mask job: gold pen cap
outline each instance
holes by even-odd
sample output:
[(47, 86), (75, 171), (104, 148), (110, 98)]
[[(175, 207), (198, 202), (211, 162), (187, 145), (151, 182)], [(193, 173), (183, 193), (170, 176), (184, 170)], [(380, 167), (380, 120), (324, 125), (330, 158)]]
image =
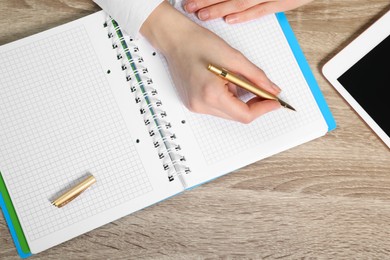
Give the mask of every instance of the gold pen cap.
[(72, 188), (67, 191), (59, 197), (52, 202), (53, 205), (59, 208), (60, 208), (67, 204), (71, 201), (73, 200), (77, 197), (83, 192), (96, 182), (96, 180), (94, 176), (93, 175), (89, 175), (88, 177), (83, 180), (78, 184)]

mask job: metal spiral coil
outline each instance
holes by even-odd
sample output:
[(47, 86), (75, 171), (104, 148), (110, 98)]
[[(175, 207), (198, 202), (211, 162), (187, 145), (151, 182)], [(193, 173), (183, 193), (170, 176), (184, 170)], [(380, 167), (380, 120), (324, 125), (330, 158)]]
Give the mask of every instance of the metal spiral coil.
[(152, 78), (148, 77), (149, 72), (144, 63), (139, 46), (137, 46), (137, 39), (123, 34), (118, 24), (109, 16), (104, 24), (108, 31), (107, 36), (112, 42), (112, 46), (117, 52), (117, 58), (121, 63), (121, 67), (124, 72), (131, 91), (134, 95), (135, 101), (139, 105), (141, 114), (150, 137), (152, 138), (154, 146), (157, 150), (157, 154), (162, 163), (163, 168), (167, 173), (168, 180), (173, 181), (177, 176), (183, 185), (183, 187), (188, 187), (182, 175), (190, 173), (190, 168), (185, 165), (186, 160), (184, 156), (180, 154), (181, 148), (175, 141), (177, 136), (171, 130), (172, 125), (167, 120), (167, 113), (163, 109), (163, 103), (158, 98), (158, 93), (154, 86)]

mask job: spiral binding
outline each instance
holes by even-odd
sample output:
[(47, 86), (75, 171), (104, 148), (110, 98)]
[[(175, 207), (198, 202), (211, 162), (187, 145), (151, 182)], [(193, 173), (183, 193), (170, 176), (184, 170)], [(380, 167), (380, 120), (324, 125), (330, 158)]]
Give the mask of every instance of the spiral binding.
[(153, 140), (153, 144), (157, 151), (158, 156), (162, 163), (163, 168), (167, 173), (168, 180), (173, 181), (177, 176), (184, 187), (188, 187), (182, 175), (192, 172), (185, 164), (186, 158), (180, 154), (181, 148), (175, 141), (177, 136), (171, 130), (171, 123), (167, 121), (167, 114), (163, 109), (163, 104), (158, 98), (158, 92), (153, 86), (153, 80), (148, 76), (149, 70), (145, 67), (143, 58), (139, 55), (140, 50), (136, 43), (136, 39), (128, 36), (124, 36), (117, 22), (109, 16), (104, 24), (108, 31), (108, 36), (112, 41), (112, 47), (117, 50), (117, 58), (121, 63), (121, 67), (125, 74), (126, 78), (130, 86), (130, 90), (134, 95), (134, 100), (140, 107), (140, 113), (143, 117), (144, 124), (147, 128), (149, 135)]

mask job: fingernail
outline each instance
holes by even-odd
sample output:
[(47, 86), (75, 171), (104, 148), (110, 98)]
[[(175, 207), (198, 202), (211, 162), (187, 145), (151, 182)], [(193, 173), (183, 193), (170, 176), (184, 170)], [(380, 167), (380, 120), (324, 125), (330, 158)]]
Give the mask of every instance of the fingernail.
[(210, 16), (209, 11), (207, 10), (201, 10), (198, 14), (198, 18), (201, 20), (207, 20)]
[(238, 16), (227, 16), (225, 20), (226, 22), (226, 23), (230, 24), (237, 23), (239, 20)]
[(184, 9), (188, 12), (190, 13), (195, 11), (197, 7), (196, 4), (197, 3), (192, 2), (188, 2), (187, 4), (186, 2)]

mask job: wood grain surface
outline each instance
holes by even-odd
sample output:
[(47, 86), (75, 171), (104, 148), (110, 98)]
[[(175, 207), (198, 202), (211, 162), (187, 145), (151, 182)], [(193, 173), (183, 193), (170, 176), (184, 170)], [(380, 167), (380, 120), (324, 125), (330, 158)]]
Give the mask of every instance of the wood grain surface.
[[(32, 257), (31, 259), (343, 259), (390, 259), (390, 151), (336, 92), (320, 73), (325, 62), (339, 51), (390, 8), (390, 0), (316, 0), (309, 4), (286, 14), (338, 124), (336, 130), (321, 138), (258, 162), (187, 192), (118, 220)], [(0, 45), (4, 44), (68, 22), (99, 10), (91, 0), (0, 0)], [(0, 213), (0, 259), (19, 259), (4, 219)]]

